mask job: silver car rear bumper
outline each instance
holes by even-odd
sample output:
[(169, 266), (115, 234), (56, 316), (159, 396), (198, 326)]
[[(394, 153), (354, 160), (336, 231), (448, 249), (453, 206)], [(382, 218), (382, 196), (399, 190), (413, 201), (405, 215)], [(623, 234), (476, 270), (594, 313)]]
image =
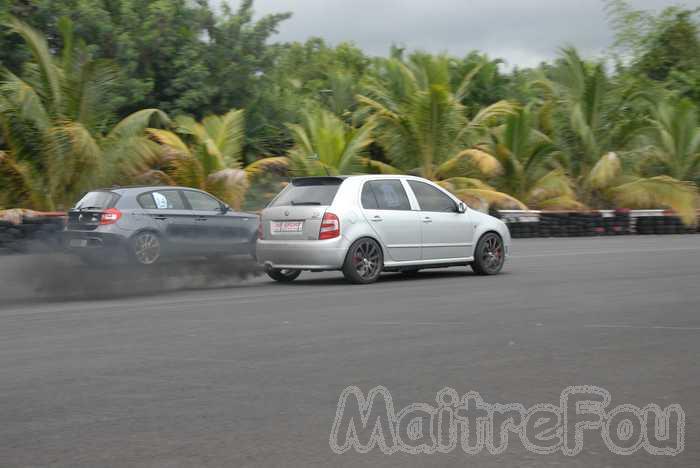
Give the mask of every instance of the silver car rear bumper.
[(259, 263), (269, 268), (311, 270), (337, 270), (342, 268), (349, 245), (345, 239), (341, 237), (336, 239), (324, 240), (257, 240), (256, 255)]

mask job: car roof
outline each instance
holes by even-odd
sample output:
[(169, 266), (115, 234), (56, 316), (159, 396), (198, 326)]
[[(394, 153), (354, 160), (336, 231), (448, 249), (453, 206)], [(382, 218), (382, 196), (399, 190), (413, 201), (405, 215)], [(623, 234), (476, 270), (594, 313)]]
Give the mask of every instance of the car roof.
[(114, 192), (120, 194), (131, 191), (145, 192), (146, 191), (162, 189), (177, 189), (188, 190), (203, 191), (197, 188), (180, 186), (162, 185), (134, 185), (132, 186), (116, 186), (105, 188), (96, 189), (91, 191), (105, 191)]
[(318, 176), (296, 177), (291, 180), (312, 180), (316, 179), (323, 180), (342, 180), (351, 179), (355, 180), (360, 179), (368, 180), (375, 179), (400, 179), (402, 178), (420, 180), (427, 180), (422, 177), (404, 174), (363, 174), (359, 175), (351, 175), (329, 176)]

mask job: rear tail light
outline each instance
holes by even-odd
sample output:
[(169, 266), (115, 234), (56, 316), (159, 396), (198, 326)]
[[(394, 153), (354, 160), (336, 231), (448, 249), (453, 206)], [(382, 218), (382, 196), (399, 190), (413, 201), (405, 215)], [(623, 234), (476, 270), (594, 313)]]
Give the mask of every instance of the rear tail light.
[(332, 239), (340, 236), (340, 225), (338, 217), (334, 214), (330, 212), (326, 212), (323, 217), (321, 224), (318, 240)]
[(100, 225), (107, 225), (116, 223), (121, 217), (122, 213), (118, 209), (114, 208), (108, 208), (101, 213), (100, 221)]

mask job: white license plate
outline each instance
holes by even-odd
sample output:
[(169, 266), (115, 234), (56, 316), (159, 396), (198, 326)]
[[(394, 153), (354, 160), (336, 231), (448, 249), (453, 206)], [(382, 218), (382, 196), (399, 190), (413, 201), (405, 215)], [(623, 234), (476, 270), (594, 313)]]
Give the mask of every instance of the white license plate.
[(298, 233), (303, 231), (303, 221), (272, 221), (270, 224), (270, 232), (273, 234)]
[(71, 239), (70, 242), (70, 246), (73, 247), (86, 247), (87, 245), (87, 240), (85, 239)]

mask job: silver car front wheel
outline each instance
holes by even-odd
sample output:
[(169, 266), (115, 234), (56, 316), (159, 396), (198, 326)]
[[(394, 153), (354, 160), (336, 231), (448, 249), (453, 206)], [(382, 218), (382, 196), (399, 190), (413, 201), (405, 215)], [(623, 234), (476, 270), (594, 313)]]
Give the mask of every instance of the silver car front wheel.
[(505, 251), (502, 238), (497, 234), (493, 232), (488, 232), (480, 239), (475, 250), (474, 261), (471, 266), (475, 273), (482, 275), (494, 275), (500, 273), (505, 261)]

